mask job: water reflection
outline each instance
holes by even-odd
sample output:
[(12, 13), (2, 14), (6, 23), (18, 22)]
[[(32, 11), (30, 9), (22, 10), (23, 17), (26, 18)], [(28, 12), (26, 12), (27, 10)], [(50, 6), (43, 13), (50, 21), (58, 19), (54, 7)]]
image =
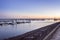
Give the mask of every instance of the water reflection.
[(0, 40), (7, 38), (12, 37), (26, 33), (26, 32), (34, 30), (45, 26), (56, 22), (52, 21), (33, 21), (30, 23), (21, 24), (11, 25), (4, 25), (0, 26)]

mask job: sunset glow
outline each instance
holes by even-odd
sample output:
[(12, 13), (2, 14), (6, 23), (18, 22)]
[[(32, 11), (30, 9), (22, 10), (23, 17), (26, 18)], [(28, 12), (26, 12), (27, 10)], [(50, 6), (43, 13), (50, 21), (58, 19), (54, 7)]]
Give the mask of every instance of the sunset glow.
[(0, 18), (60, 18), (60, 1), (58, 0), (0, 0), (1, 5), (0, 10)]

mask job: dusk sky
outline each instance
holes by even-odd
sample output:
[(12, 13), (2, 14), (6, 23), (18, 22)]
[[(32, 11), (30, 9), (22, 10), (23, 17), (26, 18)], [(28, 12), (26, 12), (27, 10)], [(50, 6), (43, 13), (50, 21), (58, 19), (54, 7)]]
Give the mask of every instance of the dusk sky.
[(0, 0), (0, 18), (22, 18), (20, 17), (26, 18), (30, 18), (28, 17), (35, 18), (42, 18), (46, 17), (44, 18), (56, 17), (60, 17), (60, 1), (58, 0)]

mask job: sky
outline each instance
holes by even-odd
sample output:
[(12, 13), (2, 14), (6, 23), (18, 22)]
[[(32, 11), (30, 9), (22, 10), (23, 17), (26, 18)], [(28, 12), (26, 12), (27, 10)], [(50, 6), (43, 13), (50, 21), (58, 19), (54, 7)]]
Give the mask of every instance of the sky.
[(60, 0), (0, 0), (0, 18), (56, 18), (54, 17), (59, 18), (60, 18)]

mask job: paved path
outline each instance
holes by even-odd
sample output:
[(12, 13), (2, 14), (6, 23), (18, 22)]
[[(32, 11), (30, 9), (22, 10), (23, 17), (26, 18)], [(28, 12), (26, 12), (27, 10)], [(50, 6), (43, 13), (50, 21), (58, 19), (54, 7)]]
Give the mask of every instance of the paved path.
[(58, 28), (58, 29), (54, 35), (53, 36), (51, 40), (60, 40), (60, 28)]

